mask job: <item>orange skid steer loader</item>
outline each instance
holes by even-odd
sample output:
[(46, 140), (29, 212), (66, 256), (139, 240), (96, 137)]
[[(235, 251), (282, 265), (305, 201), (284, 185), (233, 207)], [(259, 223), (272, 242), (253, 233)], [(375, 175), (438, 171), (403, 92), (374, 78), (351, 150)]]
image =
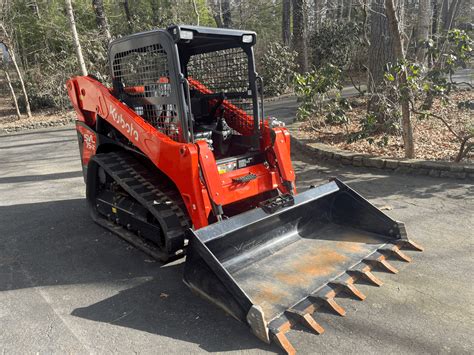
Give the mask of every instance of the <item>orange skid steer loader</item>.
[(256, 74), (253, 50), (256, 40), (255, 32), (188, 26), (173, 26), (167, 29), (140, 33), (118, 39), (110, 44), (109, 53), (112, 87), (107, 88), (92, 77), (74, 77), (67, 82), (67, 90), (78, 117), (76, 125), (89, 206), (94, 220), (157, 259), (165, 262), (186, 255), (184, 282), (194, 291), (223, 309), (237, 319), (248, 324), (255, 336), (268, 343), (274, 341), (290, 354), (295, 351), (284, 334), (298, 322), (321, 334), (324, 330), (311, 315), (321, 307), (326, 307), (343, 316), (345, 312), (335, 301), (335, 296), (344, 291), (359, 299), (365, 297), (354, 285), (361, 278), (380, 286), (380, 281), (370, 272), (374, 267), (397, 272), (387, 261), (388, 257), (410, 260), (400, 249), (422, 249), (408, 239), (403, 224), (390, 218), (338, 179), (296, 194), (295, 173), (290, 156), (290, 135), (281, 122), (263, 116), (263, 80)]

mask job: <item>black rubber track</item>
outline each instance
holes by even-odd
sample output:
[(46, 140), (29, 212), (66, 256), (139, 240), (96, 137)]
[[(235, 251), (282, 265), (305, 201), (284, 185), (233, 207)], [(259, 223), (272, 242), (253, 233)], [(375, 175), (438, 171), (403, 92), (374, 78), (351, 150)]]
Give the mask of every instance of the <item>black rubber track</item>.
[[(191, 225), (185, 206), (177, 189), (170, 183), (169, 179), (154, 169), (150, 169), (131, 153), (122, 151), (98, 154), (93, 157), (89, 163), (87, 183), (87, 198), (94, 221), (113, 232), (156, 259), (164, 262), (184, 255), (184, 246), (185, 240), (184, 233)], [(107, 219), (96, 210), (96, 196), (98, 192), (98, 167), (102, 168), (131, 197), (143, 206), (155, 217), (164, 236), (164, 245), (158, 245), (146, 239)]]

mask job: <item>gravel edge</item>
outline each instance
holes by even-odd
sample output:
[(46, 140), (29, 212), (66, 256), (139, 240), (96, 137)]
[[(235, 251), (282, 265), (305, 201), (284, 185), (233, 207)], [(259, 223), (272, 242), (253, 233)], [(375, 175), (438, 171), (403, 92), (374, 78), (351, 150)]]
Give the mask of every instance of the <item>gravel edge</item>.
[(69, 125), (76, 122), (76, 118), (74, 117), (72, 118), (67, 118), (57, 119), (49, 121), (40, 121), (32, 123), (26, 123), (6, 128), (0, 128), (0, 135), (6, 135), (23, 131), (46, 128), (59, 127)]

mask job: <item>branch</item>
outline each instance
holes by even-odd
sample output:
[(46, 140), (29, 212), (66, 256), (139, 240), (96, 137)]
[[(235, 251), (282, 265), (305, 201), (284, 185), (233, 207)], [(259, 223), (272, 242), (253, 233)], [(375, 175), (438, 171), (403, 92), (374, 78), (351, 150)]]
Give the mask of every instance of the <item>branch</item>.
[(196, 15), (197, 21), (196, 25), (199, 26), (200, 24), (200, 17), (196, 2), (195, 0), (192, 0), (192, 3), (194, 11)]
[(471, 135), (466, 136), (461, 143), (461, 145), (458, 154), (455, 159), (456, 162), (460, 162), (464, 156), (466, 156), (469, 152), (470, 151), (474, 149), (474, 143), (470, 143), (465, 149), (465, 146), (469, 139), (473, 138), (474, 136), (474, 134), (469, 134)]
[(442, 121), (443, 123), (454, 136), (460, 141), (462, 141), (464, 138), (454, 131), (447, 121), (441, 116), (434, 114), (430, 112), (421, 112), (415, 109), (414, 104), (412, 101), (413, 100), (409, 100), (411, 106), (411, 110), (416, 114), (423, 115), (427, 115), (431, 117), (433, 117)]
[(359, 87), (361, 86), (360, 83), (357, 87), (351, 75), (349, 74), (348, 73), (349, 78), (351, 82), (351, 83), (356, 90), (358, 91), (360, 96), (364, 96), (364, 95), (366, 91), (363, 90)]

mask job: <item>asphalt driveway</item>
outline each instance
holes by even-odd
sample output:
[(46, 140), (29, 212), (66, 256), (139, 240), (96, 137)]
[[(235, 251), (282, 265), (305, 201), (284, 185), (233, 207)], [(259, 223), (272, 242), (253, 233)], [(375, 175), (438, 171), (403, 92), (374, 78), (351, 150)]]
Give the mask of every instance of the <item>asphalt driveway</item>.
[[(75, 132), (71, 127), (0, 136), (0, 350), (4, 353), (46, 353), (57, 352), (80, 353), (184, 353), (227, 352), (253, 354), (280, 352), (278, 347), (261, 343), (245, 327), (205, 301), (192, 294), (181, 281), (182, 261), (162, 266), (89, 220), (84, 198), (84, 189)], [(363, 303), (342, 297), (339, 303), (347, 309), (347, 316), (343, 318), (325, 312), (314, 316), (327, 330), (319, 337), (302, 330), (290, 332), (289, 337), (301, 354), (329, 353), (472, 353), (474, 349), (473, 247), (474, 229), (474, 186), (453, 180), (397, 175), (355, 168), (350, 169), (321, 164), (298, 152), (294, 152), (294, 161), (299, 177), (299, 188), (322, 183), (330, 176), (338, 176), (376, 204), (387, 208), (390, 215), (406, 222), (409, 235), (426, 248), (424, 253), (408, 252), (415, 260), (411, 263), (392, 262), (401, 272), (397, 274), (376, 273), (386, 283), (380, 288), (364, 285), (359, 287), (368, 297)]]

